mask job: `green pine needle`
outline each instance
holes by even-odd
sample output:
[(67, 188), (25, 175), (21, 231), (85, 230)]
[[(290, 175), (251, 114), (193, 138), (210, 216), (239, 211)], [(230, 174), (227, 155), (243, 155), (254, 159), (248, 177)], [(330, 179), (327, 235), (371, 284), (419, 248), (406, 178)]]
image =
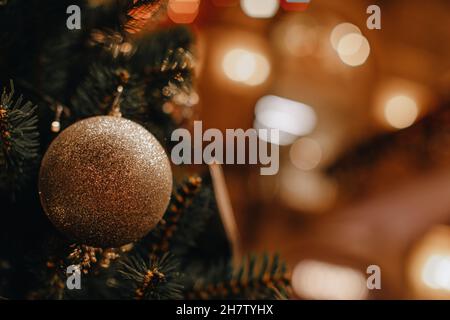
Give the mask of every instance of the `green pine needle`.
[(21, 95), (15, 102), (13, 98), (14, 94), (14, 85), (11, 80), (11, 87), (9, 93), (4, 87), (0, 100), (0, 140), (1, 150), (0, 154), (1, 174), (6, 175), (14, 190), (25, 182), (27, 177), (27, 170), (39, 158), (39, 134), (37, 126), (38, 121), (37, 112), (37, 107), (30, 102), (23, 103), (23, 98)]
[(264, 254), (263, 256), (251, 255), (245, 257), (239, 267), (233, 268), (229, 263), (228, 265), (221, 263), (217, 267), (212, 269), (210, 273), (203, 278), (196, 281), (192, 286), (186, 297), (192, 299), (286, 299), (289, 295), (290, 282), (285, 264), (281, 262), (278, 255), (272, 255)]
[(178, 271), (178, 264), (169, 254), (165, 254), (160, 258), (155, 257), (149, 258), (146, 262), (140, 255), (130, 256), (125, 260), (120, 262), (121, 267), (118, 271), (121, 277), (119, 283), (127, 286), (123, 288), (126, 293), (128, 298), (139, 300), (145, 300), (154, 299), (158, 300), (177, 299), (183, 298), (181, 293), (183, 288), (180, 281), (181, 276)]

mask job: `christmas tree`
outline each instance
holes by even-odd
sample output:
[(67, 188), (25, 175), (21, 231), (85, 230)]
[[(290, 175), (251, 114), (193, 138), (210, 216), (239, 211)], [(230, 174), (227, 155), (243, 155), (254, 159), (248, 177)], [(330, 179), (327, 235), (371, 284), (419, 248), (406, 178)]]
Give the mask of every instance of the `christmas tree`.
[[(284, 264), (274, 255), (240, 257), (232, 248), (219, 214), (212, 179), (208, 173), (194, 174), (184, 168), (174, 168), (173, 180), (170, 167), (163, 164), (171, 147), (170, 136), (172, 131), (193, 121), (191, 109), (194, 92), (195, 40), (189, 29), (164, 23), (166, 1), (159, 0), (75, 1), (57, 0), (0, 0), (0, 83), (3, 88), (0, 104), (0, 186), (1, 190), (0, 239), (0, 297), (7, 299), (272, 299), (288, 297), (289, 283)], [(71, 28), (69, 7), (81, 9), (81, 25)], [(80, 288), (68, 286), (68, 270), (81, 274), (82, 284)], [(144, 147), (138, 140), (149, 133), (157, 139)], [(140, 220), (134, 211), (145, 214)], [(141, 160), (134, 162), (126, 161), (134, 157)], [(145, 128), (136, 140), (136, 132)], [(172, 194), (167, 203), (165, 193)]]

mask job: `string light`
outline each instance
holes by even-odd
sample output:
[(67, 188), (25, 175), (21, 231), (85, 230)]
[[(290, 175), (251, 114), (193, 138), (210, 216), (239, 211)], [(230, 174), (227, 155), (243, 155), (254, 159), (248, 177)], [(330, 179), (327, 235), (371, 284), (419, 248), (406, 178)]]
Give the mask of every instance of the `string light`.
[(394, 128), (398, 129), (402, 129), (406, 128), (410, 126), (415, 122), (417, 118), (419, 113), (419, 109), (417, 104), (415, 100), (410, 97), (403, 95), (399, 95), (393, 97), (387, 101), (384, 112), (385, 118), (388, 123)]
[(241, 7), (244, 13), (248, 16), (254, 18), (270, 18), (274, 16), (277, 12), (279, 8), (279, 0), (241, 0)]
[(266, 57), (260, 54), (244, 49), (237, 48), (239, 49), (233, 49), (226, 53), (223, 59), (222, 66), (224, 72), (228, 78), (236, 82), (240, 82), (250, 86), (256, 86), (265, 82), (270, 74), (271, 69), (270, 64)]
[(366, 286), (366, 280), (362, 272), (347, 267), (311, 260), (304, 260), (295, 267), (292, 277), (292, 285), (295, 293), (304, 298), (311, 299), (334, 300), (357, 300), (366, 299), (368, 295), (368, 290)]

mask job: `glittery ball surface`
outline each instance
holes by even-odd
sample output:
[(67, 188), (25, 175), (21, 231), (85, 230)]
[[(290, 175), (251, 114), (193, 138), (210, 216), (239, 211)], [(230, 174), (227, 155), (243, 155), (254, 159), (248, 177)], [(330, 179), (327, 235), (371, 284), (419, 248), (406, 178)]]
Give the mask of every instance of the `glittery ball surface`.
[(79, 121), (65, 130), (52, 142), (42, 161), (39, 179), (39, 192), (42, 205), (51, 222), (64, 234), (71, 239), (83, 244), (102, 247), (117, 247), (138, 240), (148, 233), (161, 219), (168, 205), (172, 189), (172, 175), (169, 160), (163, 148), (152, 134), (138, 124), (126, 119), (109, 116), (98, 116)]

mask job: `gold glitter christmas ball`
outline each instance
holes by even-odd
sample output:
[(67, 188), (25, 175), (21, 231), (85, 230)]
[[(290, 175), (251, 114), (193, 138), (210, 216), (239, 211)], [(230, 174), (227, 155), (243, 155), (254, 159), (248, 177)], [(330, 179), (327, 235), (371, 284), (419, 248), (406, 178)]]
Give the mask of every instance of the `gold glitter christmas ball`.
[(168, 205), (172, 189), (172, 174), (168, 158), (163, 148), (152, 134), (135, 122), (121, 118), (109, 116), (98, 116), (79, 121), (66, 129), (52, 142), (43, 159), (40, 170), (39, 183), (39, 192), (42, 205), (51, 222), (63, 233), (70, 238), (80, 243), (100, 247), (117, 247), (138, 240), (148, 233), (161, 219)]

